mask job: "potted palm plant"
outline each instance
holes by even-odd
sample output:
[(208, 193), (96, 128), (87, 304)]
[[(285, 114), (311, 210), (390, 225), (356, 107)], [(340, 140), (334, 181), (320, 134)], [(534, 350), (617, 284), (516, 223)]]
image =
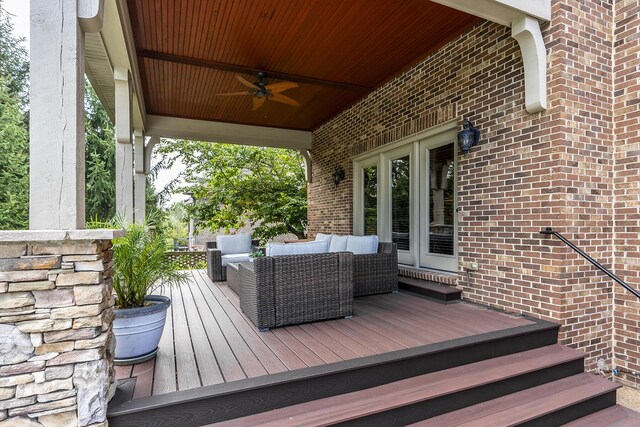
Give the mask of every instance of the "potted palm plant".
[(113, 287), (116, 297), (116, 306), (113, 330), (116, 337), (115, 360), (116, 364), (128, 364), (141, 362), (155, 356), (165, 323), (167, 310), (170, 305), (170, 298), (160, 295), (151, 295), (159, 286), (186, 283), (187, 274), (175, 269), (173, 264), (166, 259), (166, 241), (160, 233), (155, 232), (146, 224), (130, 224), (125, 227), (126, 233), (124, 237), (114, 239), (113, 252), (114, 269), (113, 278)]

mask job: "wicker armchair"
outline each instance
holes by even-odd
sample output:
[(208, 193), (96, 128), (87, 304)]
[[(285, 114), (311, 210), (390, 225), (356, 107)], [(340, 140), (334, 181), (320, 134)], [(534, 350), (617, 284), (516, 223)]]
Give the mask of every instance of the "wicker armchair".
[[(207, 264), (207, 273), (210, 279), (215, 282), (223, 281), (227, 281), (226, 265), (222, 265), (222, 252), (217, 248), (217, 244), (215, 241), (207, 242), (206, 260)], [(251, 241), (252, 246), (256, 247), (259, 245), (259, 241), (253, 238)]]
[(259, 330), (265, 330), (269, 328), (334, 318), (351, 316), (353, 312), (353, 254), (345, 252), (302, 255), (294, 255), (256, 258), (253, 263), (243, 263), (239, 265), (240, 280), (242, 284), (240, 288), (240, 306), (243, 311)]
[(361, 254), (353, 256), (353, 266), (354, 296), (359, 296), (398, 291), (398, 268), (397, 243), (380, 242), (378, 245), (378, 253), (372, 254)]

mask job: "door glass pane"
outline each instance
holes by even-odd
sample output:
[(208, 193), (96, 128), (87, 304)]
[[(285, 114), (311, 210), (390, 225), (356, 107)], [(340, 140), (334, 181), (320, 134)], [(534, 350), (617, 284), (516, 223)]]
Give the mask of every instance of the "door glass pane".
[(364, 189), (363, 187), (364, 201), (364, 235), (374, 235), (378, 234), (377, 229), (377, 187), (378, 183), (377, 176), (377, 166), (373, 165), (363, 169), (363, 181)]
[(430, 253), (449, 255), (454, 255), (454, 169), (455, 165), (454, 158), (454, 145), (450, 144), (430, 150), (429, 173), (429, 233), (428, 237)]
[(392, 160), (391, 165), (392, 207), (392, 241), (398, 244), (398, 249), (406, 250), (410, 249), (410, 172), (410, 158), (408, 155), (398, 159)]

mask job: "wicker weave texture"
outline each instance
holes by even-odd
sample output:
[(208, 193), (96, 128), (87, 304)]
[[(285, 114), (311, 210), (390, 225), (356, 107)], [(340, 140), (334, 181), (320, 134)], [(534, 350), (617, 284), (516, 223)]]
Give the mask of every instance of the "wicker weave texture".
[(353, 270), (354, 296), (362, 296), (380, 293), (395, 292), (398, 290), (398, 268), (397, 243), (380, 242), (378, 246), (378, 253), (374, 254), (362, 254), (353, 256)]
[(259, 329), (268, 328), (348, 316), (353, 315), (353, 254), (345, 252), (335, 253), (265, 257), (254, 260), (253, 266), (240, 263), (240, 304), (243, 311)]

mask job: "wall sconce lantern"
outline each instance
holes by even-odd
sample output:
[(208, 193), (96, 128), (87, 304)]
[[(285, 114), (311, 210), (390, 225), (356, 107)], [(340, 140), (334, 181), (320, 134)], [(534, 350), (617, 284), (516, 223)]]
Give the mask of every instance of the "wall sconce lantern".
[(345, 173), (344, 169), (340, 166), (338, 166), (335, 170), (332, 175), (333, 181), (336, 187), (340, 184), (339, 183), (345, 179)]
[(466, 155), (470, 151), (471, 147), (476, 146), (478, 142), (480, 134), (480, 131), (472, 125), (472, 123), (466, 118), (463, 122), (463, 129), (457, 134), (459, 147), (463, 154)]

